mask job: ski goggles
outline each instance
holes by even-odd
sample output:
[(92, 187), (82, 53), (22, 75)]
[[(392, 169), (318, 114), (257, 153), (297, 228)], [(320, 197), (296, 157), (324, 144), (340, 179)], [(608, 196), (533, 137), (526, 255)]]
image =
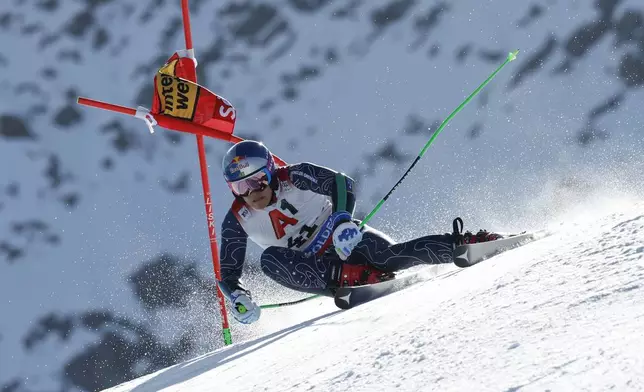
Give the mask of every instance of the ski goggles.
[(228, 182), (228, 184), (233, 193), (238, 196), (244, 197), (248, 196), (251, 192), (256, 191), (261, 191), (268, 187), (270, 183), (272, 177), (270, 171), (266, 168), (264, 168), (259, 171), (241, 180), (236, 181), (232, 182)]

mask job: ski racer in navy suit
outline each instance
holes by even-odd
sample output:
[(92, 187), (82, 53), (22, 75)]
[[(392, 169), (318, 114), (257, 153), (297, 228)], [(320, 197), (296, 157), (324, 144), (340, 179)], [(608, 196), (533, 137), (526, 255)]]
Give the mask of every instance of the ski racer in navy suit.
[(249, 290), (241, 285), (240, 280), (245, 259), (248, 237), (264, 249), (260, 259), (261, 269), (268, 276), (280, 284), (297, 291), (332, 296), (336, 287), (370, 284), (393, 278), (393, 273), (420, 264), (452, 263), (455, 244), (480, 242), (498, 239), (500, 235), (481, 230), (475, 235), (469, 232), (425, 236), (402, 243), (396, 243), (385, 234), (366, 225), (361, 230), (353, 216), (355, 205), (354, 180), (342, 173), (310, 163), (300, 163), (277, 168), (270, 151), (260, 142), (246, 140), (232, 146), (223, 158), (224, 177), (236, 199), (222, 222), (220, 258), (222, 278), (218, 283), (231, 302), (233, 315), (240, 323), (251, 323), (259, 319), (261, 310), (253, 301)]

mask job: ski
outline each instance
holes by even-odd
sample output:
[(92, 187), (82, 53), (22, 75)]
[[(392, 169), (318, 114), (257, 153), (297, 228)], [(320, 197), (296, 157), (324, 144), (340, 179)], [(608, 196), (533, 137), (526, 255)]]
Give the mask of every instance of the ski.
[[(508, 250), (519, 247), (550, 235), (544, 231), (537, 232), (526, 232), (518, 234), (505, 234), (507, 237), (497, 240), (471, 244), (467, 244), (456, 247), (454, 251), (454, 264), (461, 268), (469, 267)], [(387, 281), (368, 285), (344, 287), (337, 289), (334, 296), (334, 303), (338, 308), (346, 310), (373, 300), (401, 290), (415, 283), (427, 280), (422, 277), (423, 270), (411, 274), (397, 277)], [(436, 276), (432, 279), (443, 279), (462, 271), (462, 268)]]
[(536, 232), (523, 232), (525, 233), (516, 234), (500, 239), (492, 241), (461, 245), (456, 247), (453, 253), (454, 257), (454, 264), (461, 268), (467, 268), (496, 255), (506, 251), (526, 244), (541, 238), (545, 237), (544, 233)]
[(423, 280), (419, 272), (407, 275), (382, 282), (367, 285), (343, 287), (337, 289), (334, 298), (335, 305), (339, 308), (345, 310), (350, 309), (356, 306), (398, 291), (412, 284), (419, 282)]

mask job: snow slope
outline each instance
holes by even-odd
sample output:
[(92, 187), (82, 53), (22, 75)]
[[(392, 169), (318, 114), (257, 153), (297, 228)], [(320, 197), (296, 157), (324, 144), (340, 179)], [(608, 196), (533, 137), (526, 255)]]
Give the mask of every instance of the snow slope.
[[(644, 389), (644, 225), (644, 203), (623, 199), (597, 203), (594, 212), (557, 226), (554, 235), (498, 256), (474, 267), (453, 274), (449, 273), (348, 311), (338, 311), (329, 300), (301, 307), (315, 308), (316, 315), (290, 327), (269, 333), (256, 339), (219, 350), (108, 390), (112, 392), (193, 391), (540, 391), (548, 390), (631, 391)], [(270, 323), (274, 315), (266, 311), (259, 323)]]

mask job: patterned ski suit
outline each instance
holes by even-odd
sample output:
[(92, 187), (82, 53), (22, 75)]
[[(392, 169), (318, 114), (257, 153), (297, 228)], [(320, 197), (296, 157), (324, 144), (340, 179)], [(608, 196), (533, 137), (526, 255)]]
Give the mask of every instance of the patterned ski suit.
[[(248, 237), (264, 249), (260, 259), (261, 268), (264, 273), (282, 285), (298, 291), (327, 295), (331, 295), (332, 277), (342, 262), (335, 252), (332, 242), (332, 232), (336, 225), (351, 218), (355, 207), (354, 181), (347, 176), (327, 168), (309, 163), (302, 163), (279, 168), (276, 173), (278, 184), (272, 203), (264, 210), (254, 210), (237, 198), (222, 222), (220, 256), (222, 283), (231, 291), (242, 287), (240, 283)], [(394, 272), (420, 264), (452, 263), (452, 236), (448, 234), (427, 236), (397, 244), (385, 234), (365, 225), (361, 242), (356, 246), (346, 264), (367, 264), (386, 272)]]

